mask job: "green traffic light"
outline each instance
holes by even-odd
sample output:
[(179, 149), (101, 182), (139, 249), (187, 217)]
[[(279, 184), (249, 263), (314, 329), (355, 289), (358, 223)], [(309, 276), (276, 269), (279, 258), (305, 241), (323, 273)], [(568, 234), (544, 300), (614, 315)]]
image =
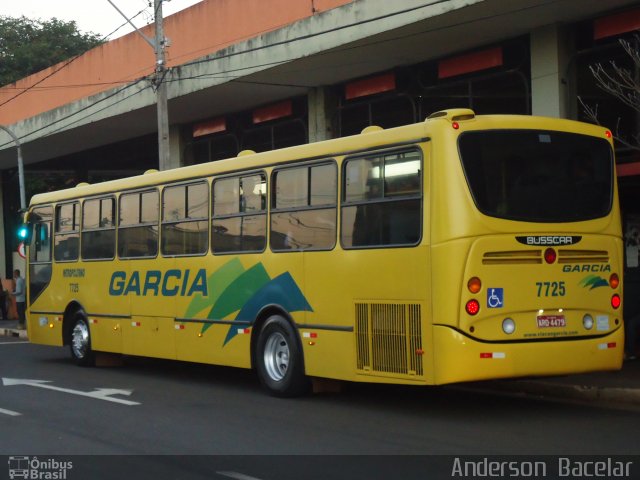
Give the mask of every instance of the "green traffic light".
[(27, 240), (29, 235), (29, 230), (27, 226), (23, 225), (19, 227), (17, 234), (19, 239), (22, 240)]

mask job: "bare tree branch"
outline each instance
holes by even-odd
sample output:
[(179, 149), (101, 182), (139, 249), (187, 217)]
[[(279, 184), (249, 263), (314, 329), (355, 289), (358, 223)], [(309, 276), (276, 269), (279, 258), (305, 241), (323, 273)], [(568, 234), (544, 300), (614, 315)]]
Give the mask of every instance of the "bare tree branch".
[[(588, 66), (599, 88), (640, 114), (640, 80), (637, 73), (640, 69), (640, 52), (638, 48), (640, 41), (640, 36), (635, 35), (635, 42), (630, 42), (623, 39), (618, 41), (633, 64), (633, 69), (621, 67), (612, 60), (606, 68), (600, 63)], [(640, 151), (640, 131), (627, 137), (620, 132), (621, 118), (618, 117), (614, 134), (615, 139), (624, 146), (631, 149)], [(589, 105), (578, 95), (578, 100), (583, 109), (584, 114), (588, 120), (601, 126), (598, 115), (598, 105)]]

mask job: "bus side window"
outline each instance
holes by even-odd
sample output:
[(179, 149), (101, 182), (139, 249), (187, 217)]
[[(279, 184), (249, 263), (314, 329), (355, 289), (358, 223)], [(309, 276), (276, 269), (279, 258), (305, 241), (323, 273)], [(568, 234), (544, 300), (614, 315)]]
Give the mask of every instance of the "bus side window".
[(266, 175), (262, 173), (257, 173), (238, 177), (223, 178), (215, 180), (213, 186), (212, 227), (211, 236), (212, 250), (214, 254), (249, 252), (262, 252), (266, 247)]
[(416, 151), (412, 151), (350, 159), (345, 165), (341, 234), (342, 244), (344, 248), (415, 245), (419, 242), (421, 235), (421, 174), (422, 170), (420, 154)]
[(323, 163), (315, 165), (283, 168), (275, 171), (273, 176), (271, 228), (271, 247), (273, 251), (330, 250), (335, 246), (336, 236), (337, 171), (335, 163)]
[(119, 219), (118, 226), (118, 256), (122, 258), (143, 258), (155, 257), (158, 252), (158, 237), (159, 203), (158, 192), (154, 190), (123, 194), (120, 197)]
[(115, 198), (100, 198), (96, 199), (85, 200), (83, 204), (82, 229), (81, 238), (81, 252), (82, 258), (86, 260), (113, 259), (115, 250)]
[(201, 255), (206, 253), (208, 246), (208, 222), (209, 186), (204, 180), (189, 184), (165, 187), (162, 194), (162, 215), (161, 248), (163, 256), (192, 255)]
[(54, 257), (55, 261), (74, 261), (78, 259), (79, 251), (79, 202), (73, 202), (56, 206), (54, 245)]

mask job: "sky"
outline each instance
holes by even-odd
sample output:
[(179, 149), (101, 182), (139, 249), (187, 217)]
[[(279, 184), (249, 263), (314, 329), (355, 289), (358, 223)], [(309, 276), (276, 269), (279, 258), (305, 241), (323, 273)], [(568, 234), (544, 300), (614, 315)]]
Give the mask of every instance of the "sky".
[[(54, 17), (66, 21), (74, 20), (79, 30), (85, 33), (91, 32), (103, 37), (110, 34), (126, 21), (107, 0), (0, 0), (0, 16), (18, 17), (23, 16), (34, 19), (47, 20)], [(133, 19), (133, 23), (139, 28), (153, 22), (153, 7), (148, 4), (154, 0), (111, 0), (129, 19), (143, 10), (145, 11)], [(202, 0), (164, 0), (163, 7), (163, 16), (166, 17), (201, 1)], [(134, 29), (128, 24), (108, 38), (113, 39), (130, 32)]]

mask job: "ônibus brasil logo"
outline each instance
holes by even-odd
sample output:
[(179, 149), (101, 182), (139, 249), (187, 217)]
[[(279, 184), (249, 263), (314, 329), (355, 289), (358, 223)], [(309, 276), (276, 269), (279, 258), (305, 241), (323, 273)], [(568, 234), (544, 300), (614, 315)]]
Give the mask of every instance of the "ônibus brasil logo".
[(20, 456), (10, 456), (8, 462), (9, 477), (11, 480), (16, 479), (51, 480), (64, 480), (68, 479), (68, 471), (74, 468), (71, 461), (62, 461), (50, 458), (44, 459), (39, 459), (38, 457)]

